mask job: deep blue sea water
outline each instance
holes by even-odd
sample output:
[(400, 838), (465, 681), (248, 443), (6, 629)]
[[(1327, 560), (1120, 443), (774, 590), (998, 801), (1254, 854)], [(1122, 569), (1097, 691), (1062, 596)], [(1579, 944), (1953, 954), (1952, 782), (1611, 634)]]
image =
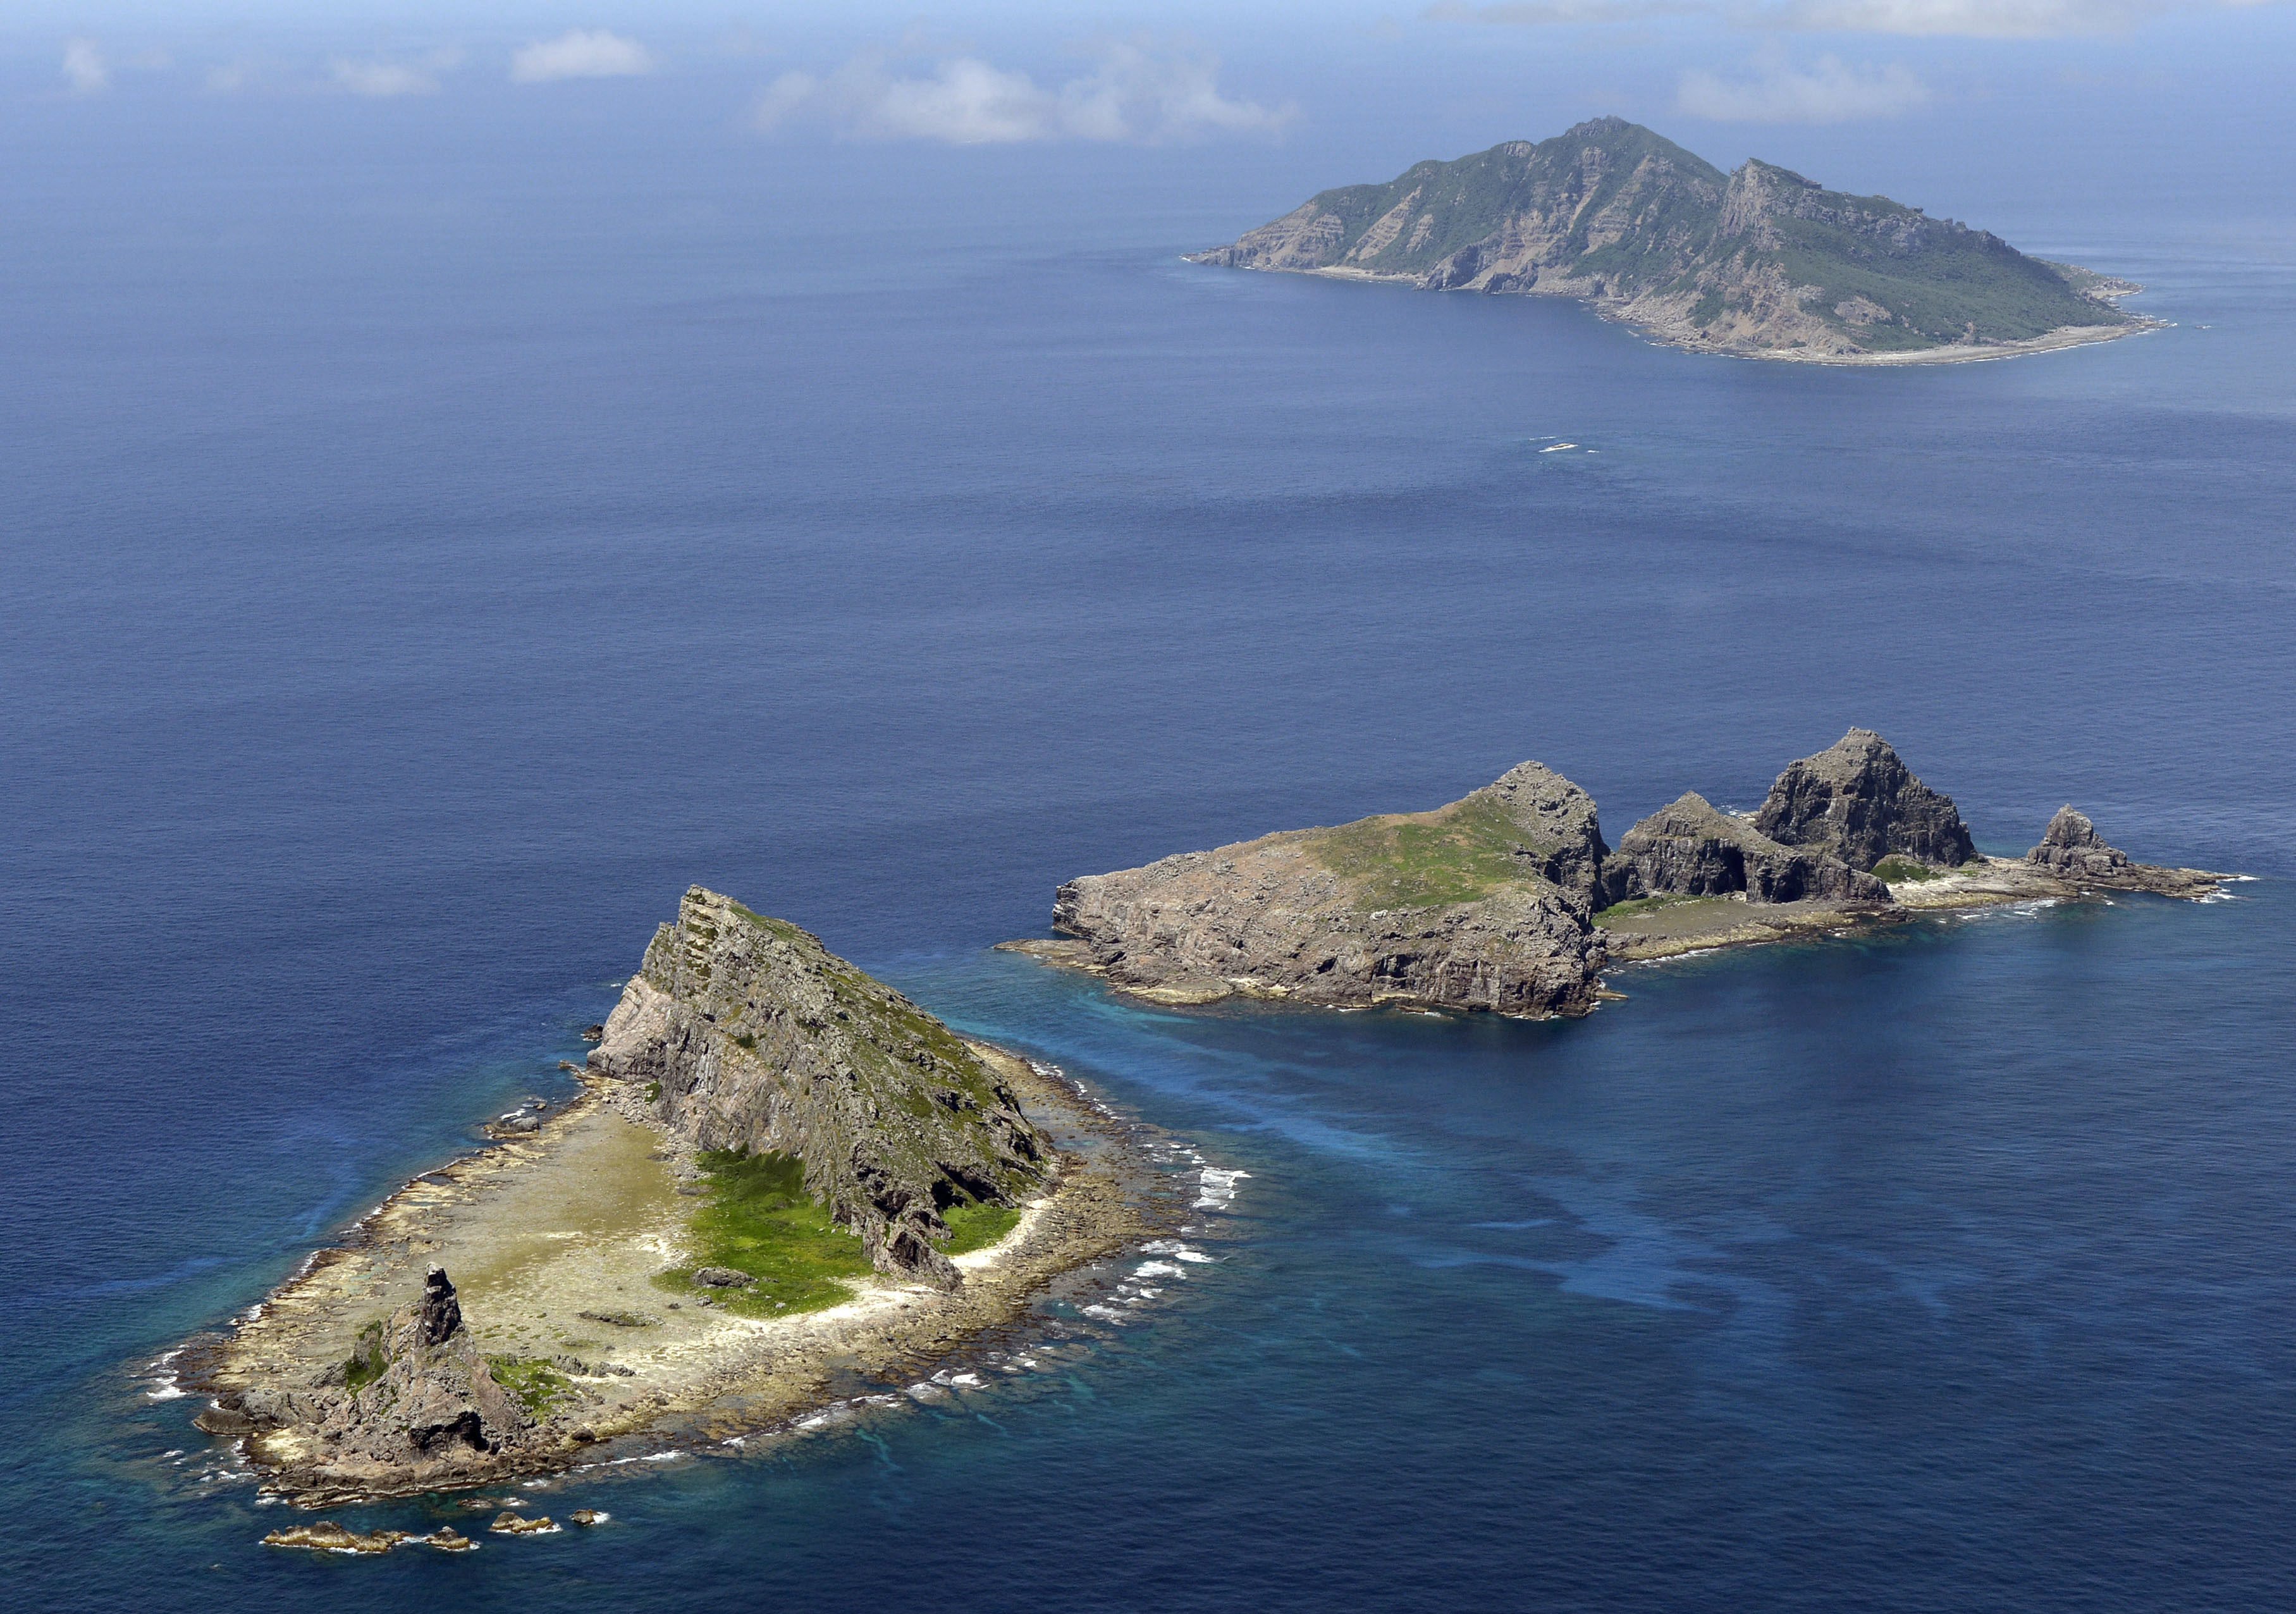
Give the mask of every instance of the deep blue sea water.
[[(1557, 302), (1444, 297), (1193, 269), (1174, 260), (1294, 199), (1192, 181), (1185, 152), (1119, 172), (844, 152), (804, 172), (466, 151), (311, 152), (226, 131), (227, 164), (148, 145), (12, 172), (0, 196), (0, 955), (14, 1011), (0, 1058), (0, 1581), (17, 1607), (160, 1610), (537, 1606), (855, 1608), (2146, 1610), (2284, 1606), (2296, 1597), (2296, 848), (2288, 811), (2296, 765), (2296, 315), (2290, 240), (2074, 215), (2020, 242), (2147, 281), (2164, 333), (2047, 358), (1893, 373), (1783, 367), (1676, 355)], [(776, 1445), (554, 1488), (546, 1506), (610, 1508), (605, 1531), (368, 1562), (264, 1551), (283, 1511), (209, 1481), (190, 1399), (149, 1399), (153, 1356), (252, 1302), (333, 1228), (459, 1148), (500, 1102), (545, 1084), (693, 881), (804, 923), (955, 1021), (1056, 1062), (1245, 1178), (1195, 1237), (1218, 1260), (991, 1390)], [(1572, 1025), (1130, 1005), (987, 946), (1043, 928), (1058, 880), (1278, 828), (1443, 802), (1534, 756), (1592, 790), (1612, 834), (1688, 787), (1736, 806), (1854, 722), (1882, 729), (1996, 851), (2020, 851), (2067, 799), (2140, 856), (2256, 873), (2233, 902), (2079, 904), (1620, 972), (1629, 1000)], [(445, 1516), (413, 1503), (341, 1514), (364, 1525)]]

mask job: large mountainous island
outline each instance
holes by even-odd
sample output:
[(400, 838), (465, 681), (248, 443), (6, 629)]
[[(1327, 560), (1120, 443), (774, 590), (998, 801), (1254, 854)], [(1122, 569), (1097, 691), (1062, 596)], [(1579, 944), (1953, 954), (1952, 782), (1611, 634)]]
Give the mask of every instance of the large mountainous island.
[(1604, 117), (1540, 143), (1510, 142), (1453, 161), (1422, 161), (1390, 183), (1331, 189), (1229, 245), (1191, 256), (1198, 264), (1397, 282), (1421, 288), (1577, 297), (1676, 346), (1754, 356), (1842, 363), (1900, 363), (2005, 356), (2107, 340), (2155, 325), (2121, 312), (2115, 300), (2141, 288), (2083, 269), (2030, 257), (1993, 235), (1886, 199), (1832, 191), (1786, 169), (1755, 160), (1727, 174), (1645, 127)]

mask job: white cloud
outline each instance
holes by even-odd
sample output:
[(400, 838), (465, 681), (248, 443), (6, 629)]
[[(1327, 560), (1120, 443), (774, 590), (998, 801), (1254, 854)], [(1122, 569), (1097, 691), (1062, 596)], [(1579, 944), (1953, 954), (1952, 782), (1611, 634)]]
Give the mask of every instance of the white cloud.
[(1082, 136), (1099, 139), (1161, 139), (1208, 132), (1247, 133), (1276, 129), (1295, 116), (1294, 107), (1271, 108), (1220, 95), (1218, 86), (1218, 58), (1206, 53), (1154, 49), (1143, 40), (1106, 45), (1099, 53), (1100, 69), (1091, 77), (1070, 81), (1061, 88), (1065, 124)]
[(2175, 5), (2172, 0), (1792, 0), (1778, 9), (1781, 26), (1816, 31), (1869, 32), (1905, 36), (1944, 36), (1988, 37), (2043, 37), (2116, 31), (2156, 14), (2194, 7)]
[(931, 77), (912, 78), (875, 78), (875, 81), (854, 83), (849, 106), (860, 132), (885, 137), (935, 139), (955, 143), (998, 143), (1041, 139), (1050, 133), (1056, 106), (1025, 74), (1003, 71), (976, 59), (963, 58), (943, 62)]
[(62, 61), (62, 72), (75, 94), (86, 95), (97, 94), (108, 88), (111, 83), (110, 68), (94, 41), (78, 37), (67, 43)]
[(1929, 89), (1906, 68), (1892, 63), (1879, 70), (1852, 67), (1829, 53), (1804, 70), (1779, 58), (1759, 61), (1753, 77), (1729, 80), (1701, 69), (1685, 72), (1680, 82), (1677, 105), (1685, 114), (1722, 121), (1784, 123), (1831, 123), (1898, 116), (1928, 102)]
[(636, 40), (603, 30), (574, 30), (552, 40), (529, 44), (512, 53), (511, 77), (517, 83), (537, 83), (575, 78), (641, 76), (652, 72), (656, 64), (651, 53)]
[(900, 76), (888, 70), (882, 57), (865, 54), (824, 78), (801, 72), (786, 73), (767, 87), (753, 112), (757, 126), (768, 131), (801, 119), (823, 122), (846, 134), (865, 138), (935, 140), (961, 144), (1007, 143), (1060, 139), (1152, 143), (1205, 135), (1272, 130), (1290, 120), (1295, 110), (1226, 97), (1218, 87), (1218, 59), (1210, 53), (1139, 39), (1100, 45), (1095, 70), (1054, 86), (1041, 86), (1026, 72), (1004, 70), (968, 54), (944, 58), (925, 72)]
[(1656, 18), (1714, 14), (1729, 9), (1716, 0), (1501, 0), (1493, 4), (1472, 4), (1464, 0), (1439, 0), (1424, 13), (1431, 20), (1528, 26), (1595, 24), (1646, 20)]
[(438, 75), (459, 64), (460, 53), (439, 50), (415, 62), (335, 58), (331, 63), (332, 75), (337, 86), (353, 94), (373, 99), (436, 94), (440, 87)]
[(758, 129), (770, 132), (800, 116), (823, 91), (821, 81), (808, 73), (794, 71), (783, 74), (767, 86), (752, 109), (752, 121)]
[(2262, 6), (2280, 0), (1499, 0), (1480, 4), (1468, 0), (1439, 0), (1426, 13), (1431, 19), (1528, 26), (1633, 22), (1669, 17), (1701, 17), (1733, 26), (1758, 29), (2006, 38), (2054, 37), (2121, 31), (2169, 14)]

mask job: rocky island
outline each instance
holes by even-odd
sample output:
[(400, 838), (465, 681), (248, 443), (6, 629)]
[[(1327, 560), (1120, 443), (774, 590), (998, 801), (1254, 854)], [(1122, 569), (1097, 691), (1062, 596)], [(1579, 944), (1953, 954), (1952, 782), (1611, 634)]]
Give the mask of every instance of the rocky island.
[(1444, 807), (1293, 832), (1068, 882), (1055, 895), (1053, 938), (1006, 942), (1005, 948), (1101, 976), (1123, 992), (1161, 1004), (1202, 1004), (1240, 995), (1344, 1009), (1390, 1005), (1532, 1016), (1586, 1014), (1607, 995), (1602, 972), (1610, 964), (1903, 920), (1912, 912), (2074, 897), (2089, 890), (2132, 890), (2195, 899), (2216, 892), (2228, 875), (2139, 864), (2101, 840), (2087, 817), (2066, 807), (2024, 859), (1981, 856), (1955, 803), (1917, 778), (1879, 733), (1854, 728), (1832, 748), (1789, 764), (1756, 812), (1734, 815), (1690, 792), (1628, 829), (1613, 850), (1603, 838), (1595, 801), (1573, 782), (1535, 761)]
[(2103, 340), (2158, 326), (2120, 311), (2118, 300), (2142, 289), (2128, 282), (2025, 255), (1996, 236), (1883, 198), (1833, 192), (1785, 168), (1753, 160), (1727, 174), (1652, 131), (1616, 118), (1599, 118), (1542, 143), (1514, 141), (1452, 161), (1422, 161), (1390, 183), (1331, 189), (1230, 244), (1190, 256), (1198, 264), (1390, 282), (1423, 289), (1575, 297), (1669, 345), (1775, 360), (1893, 364), (2004, 356)]
[(1590, 922), (1606, 856), (1593, 801), (1575, 785), (1538, 764), (1528, 762), (1487, 787), (1432, 812), (1384, 815), (1339, 827), (1282, 832), (1237, 846), (1170, 857), (1145, 868), (1075, 880), (1059, 889), (1053, 922), (1073, 943), (1006, 944), (1052, 961), (1078, 963), (1140, 996), (1168, 1003), (1204, 1002), (1240, 993), (1339, 1006), (1392, 1002), (1470, 1005), (1516, 1015), (1576, 1014), (1591, 1008), (1604, 957), (1603, 938)]
[(1022, 1310), (1050, 1279), (1143, 1235), (1152, 1213), (1120, 1127), (1075, 1092), (1004, 1051), (965, 1039), (800, 930), (697, 886), (655, 936), (581, 1071), (582, 1096), (529, 1127), (500, 1127), (498, 1144), (416, 1178), (193, 1357), (185, 1378), (213, 1397), (198, 1421), (210, 1434), (239, 1441), (270, 1489), (311, 1503), (479, 1484), (588, 1461), (618, 1437), (674, 1421), (716, 1433), (769, 1426), (832, 1400), (832, 1374), (884, 1377), (917, 1371)]

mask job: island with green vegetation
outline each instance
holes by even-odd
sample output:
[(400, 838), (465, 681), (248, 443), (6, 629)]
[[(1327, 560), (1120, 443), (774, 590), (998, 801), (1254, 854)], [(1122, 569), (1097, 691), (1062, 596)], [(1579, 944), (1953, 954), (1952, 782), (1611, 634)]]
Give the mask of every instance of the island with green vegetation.
[(1148, 1179), (1128, 1129), (1066, 1084), (1000, 1048), (966, 1039), (799, 928), (696, 886), (657, 933), (579, 1072), (581, 1096), (551, 1112), (503, 1117), (494, 1144), (411, 1181), (233, 1325), (188, 1355), (186, 1379), (212, 1397), (197, 1421), (212, 1435), (238, 1442), (270, 1491), (309, 1503), (483, 1484), (600, 1459), (619, 1438), (677, 1428), (715, 1439), (787, 1421), (833, 1400), (835, 1383), (926, 1373), (981, 1332), (1018, 1318), (1047, 1282), (1152, 1232)]
[(1922, 910), (1964, 909), (2120, 889), (2198, 899), (2218, 892), (2227, 875), (2140, 864), (2101, 840), (2089, 819), (2067, 807), (2024, 858), (1981, 856), (1954, 801), (1917, 778), (1879, 733), (1854, 728), (1833, 747), (1790, 764), (1754, 813), (1727, 814), (1693, 791), (1636, 823), (1610, 848), (1591, 797), (1554, 770), (1529, 761), (1447, 807), (1274, 835), (1063, 884), (1055, 896), (1053, 937), (1002, 944), (1049, 963), (1086, 971), (1147, 1001), (1187, 1005), (1242, 995), (1347, 1010), (1385, 1005), (1536, 1016), (1586, 1014), (1611, 996), (1603, 972), (1613, 964), (1898, 922)]
[(1451, 161), (1423, 160), (1389, 183), (1331, 189), (1230, 244), (1190, 256), (1198, 264), (1393, 282), (1423, 289), (1575, 297), (1674, 346), (1748, 356), (1836, 363), (1894, 364), (2005, 356), (2105, 340), (2159, 325), (2120, 310), (2120, 300), (2142, 288), (2115, 277), (2029, 256), (1994, 235), (1887, 199), (1832, 191), (1785, 168), (1751, 159), (1729, 174), (1640, 125), (1603, 117), (1541, 143), (1513, 141)]

